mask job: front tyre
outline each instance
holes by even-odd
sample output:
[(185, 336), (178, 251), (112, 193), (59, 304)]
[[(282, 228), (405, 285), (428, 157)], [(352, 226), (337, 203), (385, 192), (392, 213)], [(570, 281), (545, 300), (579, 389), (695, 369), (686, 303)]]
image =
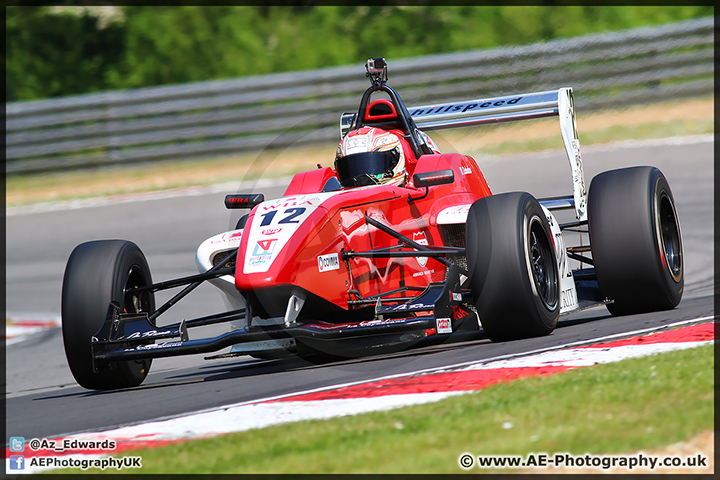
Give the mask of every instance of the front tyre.
[(100, 362), (96, 365), (98, 372), (93, 369), (91, 339), (98, 331), (106, 318), (111, 301), (118, 302), (125, 313), (153, 312), (155, 308), (154, 294), (148, 291), (132, 294), (125, 293), (125, 289), (152, 284), (150, 271), (143, 253), (134, 243), (121, 240), (104, 240), (84, 243), (77, 246), (70, 255), (64, 275), (62, 293), (62, 334), (67, 360), (73, 376), (80, 385), (88, 389), (103, 390), (132, 387), (141, 384), (150, 370), (151, 360)]
[(497, 341), (546, 335), (551, 333), (557, 324), (559, 313), (559, 273), (550, 227), (542, 208), (534, 197), (525, 192), (513, 192), (486, 197), (476, 201), (470, 209), (466, 226), (466, 248), (471, 290), (483, 329), (491, 340)]
[(647, 166), (641, 166), (608, 171), (599, 174), (593, 178), (588, 195), (588, 218), (590, 241), (598, 285), (603, 296), (614, 301), (606, 306), (612, 315), (620, 315), (672, 309), (681, 301), (684, 285), (684, 268), (681, 233), (673, 196), (667, 181), (659, 169)]

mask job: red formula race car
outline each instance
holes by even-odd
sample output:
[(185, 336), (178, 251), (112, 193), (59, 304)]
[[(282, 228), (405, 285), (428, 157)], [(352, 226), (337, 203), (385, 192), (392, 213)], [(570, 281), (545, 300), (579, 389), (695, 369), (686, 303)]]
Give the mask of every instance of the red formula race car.
[[(592, 305), (606, 305), (613, 315), (674, 308), (683, 292), (683, 262), (681, 233), (671, 190), (661, 171), (652, 167), (637, 167), (604, 172), (595, 177), (586, 194), (571, 89), (407, 108), (396, 91), (388, 85), (385, 59), (370, 59), (365, 67), (372, 84), (363, 95), (357, 113), (341, 115), (341, 140), (334, 168), (320, 168), (295, 175), (282, 198), (265, 201), (262, 194), (227, 195), (226, 207), (251, 209), (234, 230), (210, 238), (197, 248), (198, 275), (153, 284), (144, 255), (133, 242), (116, 240), (85, 242), (72, 251), (65, 272), (62, 296), (62, 327), (67, 360), (77, 382), (87, 389), (112, 389), (139, 385), (147, 375), (153, 358), (218, 351), (231, 346), (228, 355), (266, 356), (279, 352), (354, 356), (482, 335), (496, 341), (551, 334), (561, 316)], [(493, 195), (473, 158), (457, 153), (439, 153), (429, 137), (420, 131), (544, 117), (557, 115), (571, 170), (572, 194), (539, 200), (524, 191)], [(174, 304), (205, 280), (220, 288), (230, 308), (224, 313), (161, 325), (157, 320)], [(214, 338), (190, 338), (190, 328), (227, 321), (229, 331)], [(572, 231), (589, 233), (589, 246), (566, 246), (563, 234)], [(155, 291), (185, 287), (161, 307), (155, 305)], [(560, 209), (575, 214), (563, 224), (556, 219)], [(571, 269), (571, 259), (581, 268)]]

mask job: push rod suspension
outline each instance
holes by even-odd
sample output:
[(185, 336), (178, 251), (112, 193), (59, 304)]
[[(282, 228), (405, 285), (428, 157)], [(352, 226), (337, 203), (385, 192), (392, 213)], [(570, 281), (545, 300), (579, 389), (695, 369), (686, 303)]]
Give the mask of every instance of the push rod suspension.
[(376, 251), (354, 252), (343, 252), (344, 259), (357, 257), (368, 258), (391, 258), (414, 257), (428, 257), (437, 258), (455, 255), (462, 255), (466, 252), (455, 250), (436, 250), (434, 251), (419, 252), (409, 251)]
[[(214, 324), (227, 322), (232, 320), (245, 319), (245, 309), (235, 310), (188, 320), (185, 323), (187, 328), (210, 325)], [(165, 329), (172, 329), (180, 327), (180, 323), (174, 323), (174, 324), (158, 327)]]
[(196, 281), (203, 281), (225, 275), (235, 274), (235, 267), (220, 268), (237, 254), (237, 248), (229, 252), (227, 256), (205, 273), (198, 274), (144, 286), (126, 289), (126, 293), (135, 293), (149, 290), (155, 292), (189, 284)]
[[(411, 247), (417, 250), (425, 252), (431, 251), (431, 249), (425, 246), (419, 244), (402, 235), (383, 224), (365, 214), (366, 222)], [(446, 266), (449, 267), (454, 263), (440, 256), (437, 260)], [(469, 276), (469, 272), (465, 269), (459, 266), (458, 267), (461, 273), (466, 276)]]
[[(238, 248), (234, 249), (218, 263), (204, 274), (201, 274), (202, 278), (192, 282), (186, 287), (151, 314), (149, 316), (149, 320), (152, 322), (159, 316), (196, 288), (206, 280), (212, 278), (222, 275), (218, 273), (222, 270), (230, 270), (221, 268), (236, 255)], [(230, 267), (234, 271), (234, 268)]]

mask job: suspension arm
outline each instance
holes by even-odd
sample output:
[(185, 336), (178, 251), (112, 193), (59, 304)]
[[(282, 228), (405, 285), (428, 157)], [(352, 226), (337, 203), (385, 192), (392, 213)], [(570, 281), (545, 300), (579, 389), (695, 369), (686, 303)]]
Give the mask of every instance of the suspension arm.
[(234, 249), (225, 257), (213, 267), (205, 273), (194, 277), (198, 278), (191, 283), (168, 301), (149, 315), (149, 320), (152, 322), (159, 316), (188, 294), (195, 289), (207, 279), (218, 277), (225, 274), (234, 273), (234, 267), (221, 268), (237, 254), (238, 248)]
[[(422, 252), (431, 252), (432, 250), (425, 246), (419, 244), (413, 241), (374, 219), (369, 217), (366, 212), (365, 216), (366, 222), (411, 247)], [(443, 257), (438, 257), (437, 260), (448, 267), (455, 264)], [(469, 272), (465, 269), (458, 266), (460, 273), (466, 276), (469, 276)], [(432, 256), (430, 255), (414, 255), (417, 256)]]

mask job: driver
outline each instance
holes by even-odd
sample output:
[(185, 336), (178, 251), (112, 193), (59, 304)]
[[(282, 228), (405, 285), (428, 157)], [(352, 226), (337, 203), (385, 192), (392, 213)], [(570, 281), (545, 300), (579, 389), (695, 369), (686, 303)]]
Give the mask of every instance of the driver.
[[(335, 162), (335, 169), (343, 187), (350, 187), (380, 184), (401, 186), (407, 181), (406, 164), (414, 165), (416, 161), (410, 147), (398, 130), (387, 131), (376, 127), (362, 127), (359, 129), (351, 131), (343, 138), (338, 147)], [(422, 138), (436, 154), (440, 153), (435, 144), (425, 133), (419, 132)]]

